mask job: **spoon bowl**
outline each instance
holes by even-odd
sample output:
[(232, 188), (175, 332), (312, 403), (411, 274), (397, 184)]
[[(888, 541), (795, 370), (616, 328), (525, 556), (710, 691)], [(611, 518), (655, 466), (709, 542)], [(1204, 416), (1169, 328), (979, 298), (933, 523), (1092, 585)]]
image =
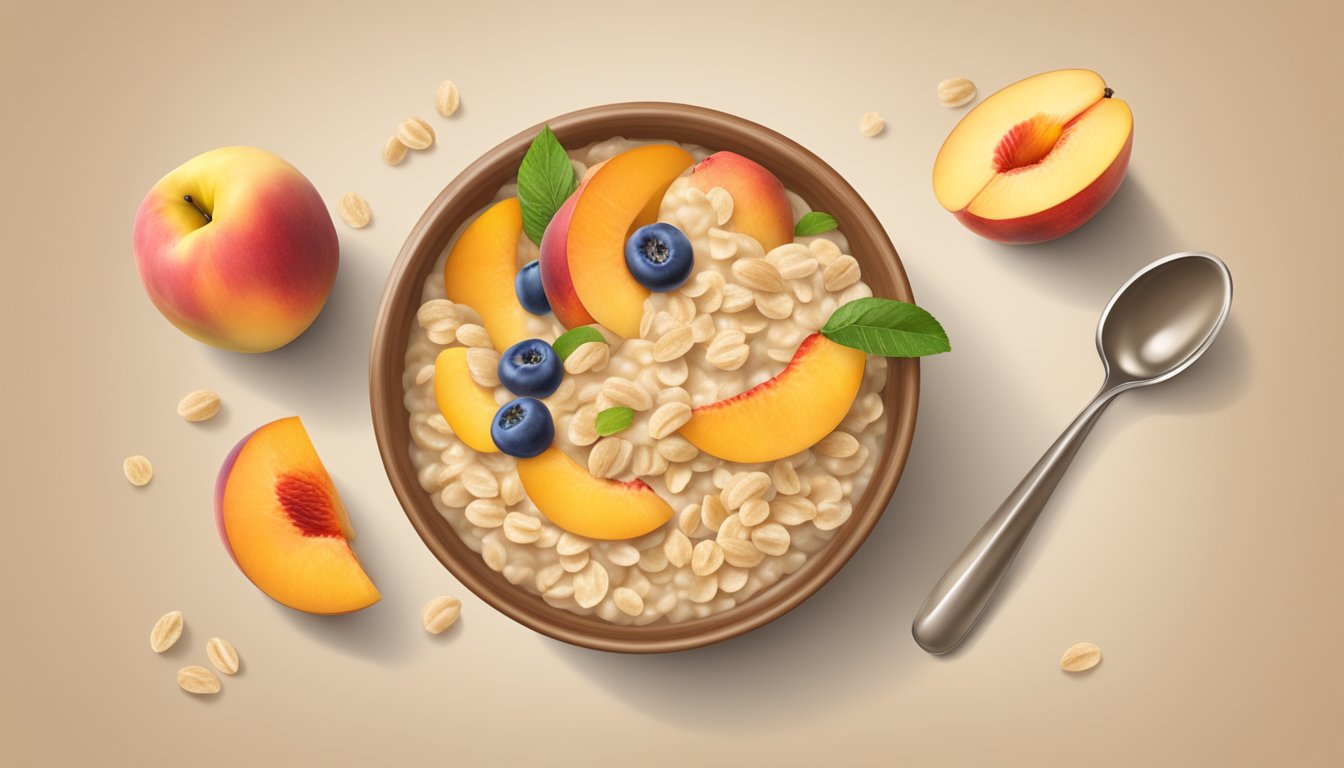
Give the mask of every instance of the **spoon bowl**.
[(1103, 312), (1097, 330), (1098, 351), (1105, 365), (1108, 380), (1133, 386), (1156, 383), (1170, 378), (1188, 367), (1209, 348), (1225, 324), (1230, 309), (1232, 289), (1230, 272), (1222, 261), (1210, 254), (1188, 250), (1159, 259), (1134, 275), (1117, 291)]

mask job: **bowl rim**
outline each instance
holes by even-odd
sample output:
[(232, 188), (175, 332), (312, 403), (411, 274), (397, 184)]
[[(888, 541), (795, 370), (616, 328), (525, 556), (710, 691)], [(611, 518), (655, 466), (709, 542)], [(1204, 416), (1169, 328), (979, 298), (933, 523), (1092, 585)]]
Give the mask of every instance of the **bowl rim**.
[[(886, 428), (876, 467), (848, 522), (798, 570), (729, 610), (675, 624), (663, 622), (642, 626), (623, 626), (556, 608), (485, 567), (479, 555), (467, 548), (433, 504), (430, 493), (422, 489), (410, 453), (410, 427), (403, 386), (406, 349), (423, 282), (457, 231), (489, 203), (502, 185), (515, 176), (518, 163), (537, 132), (547, 124), (567, 148), (612, 137), (667, 139), (737, 152), (760, 162), (811, 203), (832, 199), (831, 212), (844, 211), (842, 229), (867, 277), (876, 270), (890, 298), (915, 301), (901, 259), (875, 214), (854, 188), (817, 155), (780, 133), (735, 115), (689, 104), (644, 101), (615, 103), (572, 111), (527, 128), (490, 149), (460, 172), (434, 199), (411, 230), (389, 274), (379, 303), (370, 350), (369, 386), (372, 419), (380, 456), (398, 501), (427, 548), (469, 591), (514, 621), (551, 638), (589, 649), (629, 653), (661, 653), (687, 650), (729, 640), (778, 619), (817, 592), (845, 565), (866, 539), (886, 509), (907, 463), (915, 429), (920, 383), (918, 358), (889, 360), (888, 379), (882, 391)], [(872, 250), (859, 254), (855, 242), (864, 242)], [(762, 156), (788, 160), (782, 164), (763, 161)]]

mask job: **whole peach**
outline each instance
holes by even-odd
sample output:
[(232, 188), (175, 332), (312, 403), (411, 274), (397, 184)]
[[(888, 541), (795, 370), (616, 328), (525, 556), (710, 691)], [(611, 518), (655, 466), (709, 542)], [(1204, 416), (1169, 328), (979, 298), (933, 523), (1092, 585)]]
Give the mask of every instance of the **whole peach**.
[(304, 332), (319, 314), (330, 293), (338, 269), (339, 248), (335, 229), (321, 196), (305, 176), (280, 157), (255, 147), (218, 148), (191, 159), (160, 179), (144, 198), (135, 217), (133, 245), (139, 276), (152, 302), (167, 319), (189, 336), (216, 347), (243, 352), (265, 352), (284, 346)]

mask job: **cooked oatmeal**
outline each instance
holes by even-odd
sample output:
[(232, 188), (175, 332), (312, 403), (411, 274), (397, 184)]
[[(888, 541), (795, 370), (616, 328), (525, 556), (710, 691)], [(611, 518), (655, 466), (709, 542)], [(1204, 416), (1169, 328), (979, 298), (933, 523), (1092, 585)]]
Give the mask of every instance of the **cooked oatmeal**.
[[(404, 389), (420, 483), (463, 541), (510, 582), (559, 608), (620, 624), (679, 622), (728, 610), (799, 569), (848, 520), (873, 471), (883, 430), (881, 391), (888, 375), (886, 358), (868, 356), (857, 396), (840, 427), (807, 450), (767, 464), (740, 464), (709, 456), (677, 433), (693, 409), (739, 395), (781, 373), (807, 336), (817, 332), (840, 304), (872, 295), (840, 232), (800, 238), (767, 252), (752, 237), (730, 231), (734, 202), (721, 187), (702, 193), (684, 176), (673, 182), (662, 198), (658, 219), (681, 228), (693, 246), (696, 261), (690, 277), (678, 290), (651, 294), (644, 305), (639, 338), (622, 339), (600, 328), (607, 343), (587, 342), (568, 357), (561, 387), (543, 401), (555, 420), (555, 445), (595, 476), (620, 481), (641, 479), (675, 510), (670, 520), (649, 534), (623, 541), (591, 540), (562, 530), (541, 514), (525, 493), (513, 456), (475, 451), (454, 434), (435, 403), (435, 359), (446, 347), (465, 346), (471, 378), (491, 390), (500, 406), (515, 399), (494, 374), (499, 357), (476, 309), (446, 300), (442, 274), (448, 248), (423, 286), (421, 307), (406, 355)], [(568, 152), (577, 173), (644, 142), (615, 138)], [(598, 413), (616, 405), (634, 410), (633, 424), (614, 435), (599, 438), (594, 422)], [(550, 314), (527, 316), (527, 332), (551, 343), (566, 329)], [(538, 259), (538, 247), (523, 234), (516, 247), (518, 267)], [(803, 199), (789, 192), (794, 219), (810, 210)], [(701, 147), (683, 146), (698, 161), (711, 153)], [(515, 185), (506, 185), (495, 199), (515, 196)]]

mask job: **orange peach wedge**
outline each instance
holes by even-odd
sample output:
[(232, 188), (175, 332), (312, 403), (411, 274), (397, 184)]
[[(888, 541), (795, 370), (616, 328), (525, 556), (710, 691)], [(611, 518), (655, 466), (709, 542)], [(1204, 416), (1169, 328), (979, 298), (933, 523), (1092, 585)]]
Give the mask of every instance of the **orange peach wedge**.
[(624, 482), (595, 477), (558, 448), (552, 447), (536, 457), (518, 459), (517, 469), (525, 491), (539, 511), (560, 528), (580, 536), (603, 540), (620, 540), (634, 538), (656, 530), (673, 515), (672, 507), (640, 479)]
[(244, 437), (227, 457), (217, 478), (215, 494), (216, 522), (225, 547), (244, 574), (264, 593), (288, 607), (316, 614), (337, 614), (360, 610), (378, 601), (381, 596), (362, 568), (348, 542), (355, 537), (345, 509), (299, 418), (293, 417), (273, 421)]
[(481, 315), (483, 324), (497, 350), (502, 351), (517, 342), (530, 337), (527, 327), (528, 314), (517, 298), (513, 282), (518, 270), (517, 255), (522, 229), (521, 210), (517, 198), (509, 198), (491, 206), (467, 226), (449, 252), (444, 269), (445, 290), (448, 299), (470, 306)]
[(1111, 199), (1124, 178), (1132, 147), (1133, 118), (1128, 104), (1114, 97), (1102, 78), (1090, 70), (1073, 69), (1048, 72), (1014, 83), (987, 98), (960, 121), (941, 147), (933, 169), (933, 187), (939, 202), (970, 230), (990, 240), (1007, 243), (1035, 243), (1057, 238), (1083, 225)]
[(494, 453), (499, 451), (490, 434), (492, 421), (499, 410), (499, 406), (490, 390), (480, 386), (471, 377), (467, 363), (467, 348), (458, 346), (443, 350), (435, 360), (434, 389), (437, 404), (441, 413), (455, 434), (472, 449), (484, 453)]
[(554, 245), (546, 246), (553, 236), (548, 226), (541, 258), (541, 270), (548, 297), (559, 318), (577, 325), (588, 324), (577, 310), (567, 314), (565, 308), (576, 303), (595, 321), (624, 338), (637, 338), (644, 301), (650, 293), (631, 276), (624, 260), (624, 246), (630, 231), (656, 218), (657, 206), (672, 181), (693, 164), (693, 157), (679, 147), (667, 145), (649, 145), (630, 149), (606, 161), (588, 177), (573, 199), (573, 208), (564, 228), (556, 231)]
[(767, 252), (793, 240), (793, 220), (792, 211), (783, 185), (772, 173), (757, 163), (733, 152), (721, 151), (713, 154), (696, 164), (690, 177), (690, 183), (704, 193), (719, 186), (729, 193), (733, 200), (733, 213), (724, 228), (755, 238)]
[(849, 411), (860, 387), (866, 359), (864, 352), (830, 341), (817, 332), (804, 339), (786, 368), (776, 376), (734, 397), (694, 409), (691, 417), (679, 433), (703, 452), (725, 460), (742, 463), (769, 462), (792, 455), (810, 447), (835, 429)]

